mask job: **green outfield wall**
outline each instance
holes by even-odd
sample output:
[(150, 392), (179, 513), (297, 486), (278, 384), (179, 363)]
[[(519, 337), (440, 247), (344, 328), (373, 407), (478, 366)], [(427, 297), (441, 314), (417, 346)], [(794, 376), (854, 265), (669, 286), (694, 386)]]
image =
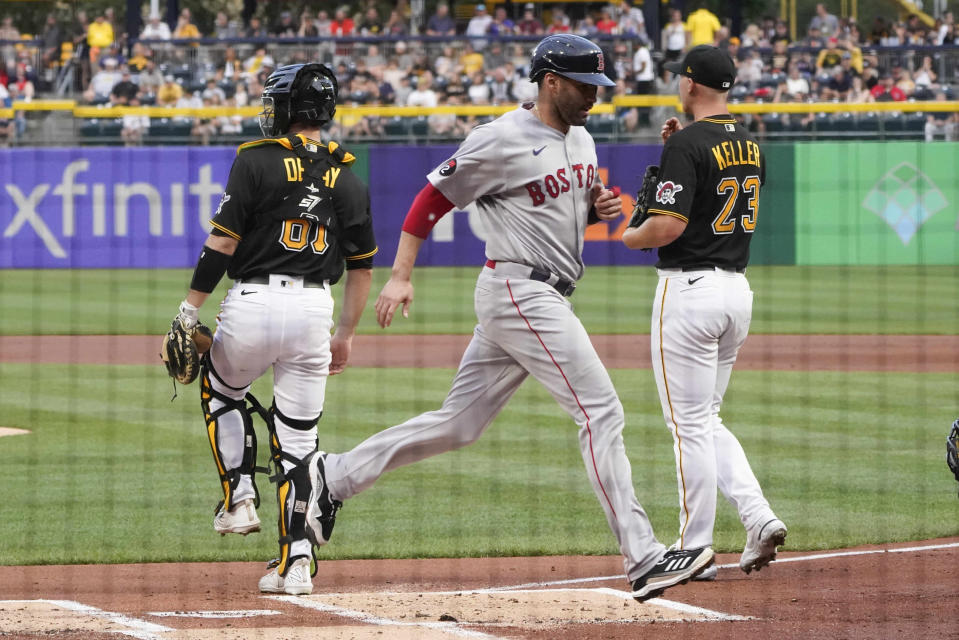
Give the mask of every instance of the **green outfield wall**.
[(758, 228), (750, 244), (750, 264), (785, 265), (796, 264), (796, 243), (795, 238), (796, 210), (795, 144), (766, 144), (762, 146), (766, 164), (766, 180), (761, 193)]
[[(956, 265), (959, 252), (959, 143), (892, 142), (888, 143), (858, 142), (831, 143), (798, 144), (793, 148), (795, 261), (803, 265)], [(762, 202), (767, 219), (781, 215), (772, 205), (786, 199), (773, 188), (771, 202)], [(767, 163), (767, 176), (774, 175), (779, 181), (781, 168), (774, 165), (774, 161), (784, 161), (780, 155), (771, 155)], [(758, 232), (765, 233), (770, 229), (761, 225)]]

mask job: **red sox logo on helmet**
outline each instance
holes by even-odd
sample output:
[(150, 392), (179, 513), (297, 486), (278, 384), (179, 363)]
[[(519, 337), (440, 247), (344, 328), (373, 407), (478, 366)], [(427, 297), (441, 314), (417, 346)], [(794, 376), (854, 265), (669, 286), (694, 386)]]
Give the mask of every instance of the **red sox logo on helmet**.
[(675, 204), (675, 195), (679, 192), (683, 190), (683, 186), (670, 181), (666, 181), (658, 183), (655, 201), (661, 204)]

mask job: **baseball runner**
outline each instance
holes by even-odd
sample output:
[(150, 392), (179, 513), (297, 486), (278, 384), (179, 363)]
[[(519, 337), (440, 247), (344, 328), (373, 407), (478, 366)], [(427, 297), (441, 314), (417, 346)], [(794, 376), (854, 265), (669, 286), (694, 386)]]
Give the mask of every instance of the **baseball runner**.
[[(712, 544), (717, 487), (736, 508), (748, 537), (739, 565), (747, 574), (771, 563), (788, 530), (770, 507), (736, 437), (724, 425), (718, 412), (739, 350), (746, 338), (751, 318), (753, 293), (745, 276), (750, 240), (757, 224), (759, 192), (765, 178), (764, 156), (756, 142), (727, 112), (727, 92), (735, 80), (736, 69), (728, 54), (715, 47), (703, 44), (690, 50), (682, 61), (666, 62), (665, 68), (680, 75), (679, 96), (685, 114), (695, 122), (684, 128), (676, 117), (668, 119), (662, 129), (663, 149), (658, 174), (638, 199), (637, 212), (622, 238), (628, 248), (659, 248), (658, 281), (651, 322), (652, 363), (665, 420), (673, 436), (680, 500), (680, 529), (676, 549), (697, 548)], [(715, 578), (714, 570), (702, 575)]]
[(375, 305), (379, 324), (387, 328), (399, 307), (406, 317), (414, 295), (410, 278), (417, 253), (433, 225), (445, 213), (475, 201), (491, 234), (486, 246), (487, 261), (478, 278), (474, 296), (478, 323), (443, 406), (379, 433), (345, 453), (313, 458), (310, 470), (320, 498), (318, 512), (328, 518), (343, 501), (368, 488), (387, 471), (476, 442), (528, 374), (544, 385), (578, 425), (581, 452), (589, 479), (625, 558), (624, 565), (636, 599), (645, 600), (703, 571), (714, 559), (710, 547), (669, 551), (656, 538), (633, 489), (630, 464), (623, 443), (624, 412), (610, 379), (568, 300), (585, 268), (581, 257), (586, 224), (621, 216), (621, 200), (599, 182), (595, 144), (583, 126), (596, 99), (597, 86), (610, 86), (600, 48), (582, 37), (563, 34), (545, 37), (532, 53), (530, 80), (538, 84), (538, 99), (473, 130), (451, 158), (428, 175), (428, 183), (415, 199), (405, 221), (391, 276)]
[[(212, 522), (217, 533), (247, 534), (261, 529), (256, 510), (259, 498), (255, 483), (256, 437), (251, 418), (255, 408), (268, 421), (271, 454), (278, 471), (277, 494), (280, 557), (258, 584), (261, 591), (294, 594), (311, 594), (312, 541), (323, 537), (324, 522), (308, 515), (312, 489), (306, 467), (317, 450), (317, 423), (322, 413), (327, 376), (343, 372), (350, 354), (352, 337), (368, 297), (375, 244), (370, 216), (368, 190), (349, 168), (355, 158), (335, 143), (320, 144), (320, 127), (334, 117), (338, 87), (331, 71), (321, 64), (299, 64), (280, 67), (265, 82), (260, 126), (266, 139), (244, 144), (239, 149), (209, 235), (197, 263), (189, 291), (174, 322), (188, 329), (197, 325), (199, 309), (225, 273), (236, 281), (219, 308), (217, 331), (201, 372), (201, 400), (209, 439), (224, 495)], [(267, 412), (248, 394), (251, 384), (273, 366), (274, 401)], [(346, 275), (343, 304), (332, 338), (334, 302), (329, 288), (343, 276), (345, 262)]]

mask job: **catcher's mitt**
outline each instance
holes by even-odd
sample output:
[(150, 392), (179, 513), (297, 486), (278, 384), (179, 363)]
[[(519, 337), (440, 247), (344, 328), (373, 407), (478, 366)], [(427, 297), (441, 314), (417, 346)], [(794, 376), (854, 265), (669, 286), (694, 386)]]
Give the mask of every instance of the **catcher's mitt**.
[(947, 451), (946, 460), (949, 467), (953, 473), (957, 481), (959, 481), (959, 420), (956, 420), (953, 424), (949, 435), (946, 441), (946, 447)]
[(189, 384), (198, 376), (200, 368), (200, 357), (209, 350), (212, 344), (213, 335), (211, 330), (201, 323), (197, 323), (195, 327), (191, 330), (186, 329), (177, 317), (172, 322), (171, 329), (164, 338), (160, 355), (170, 376), (182, 384)]
[(658, 180), (659, 166), (655, 165), (648, 165), (645, 171), (640, 188), (637, 194), (636, 201), (628, 227), (638, 227), (649, 217), (648, 210), (652, 201), (655, 196)]

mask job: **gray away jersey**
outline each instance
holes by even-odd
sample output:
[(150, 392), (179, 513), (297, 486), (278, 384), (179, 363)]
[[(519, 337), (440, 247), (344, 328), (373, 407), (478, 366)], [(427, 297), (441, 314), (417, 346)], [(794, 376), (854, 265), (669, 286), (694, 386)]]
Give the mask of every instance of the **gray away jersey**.
[(429, 182), (460, 209), (475, 201), (487, 233), (486, 256), (491, 260), (524, 263), (574, 281), (581, 277), (584, 269), (582, 254), (585, 228), (591, 203), (590, 190), (593, 184), (600, 184), (594, 140), (584, 127), (572, 126), (566, 135), (544, 124), (525, 105), (499, 117), (491, 123), (474, 128), (450, 159), (427, 175)]

